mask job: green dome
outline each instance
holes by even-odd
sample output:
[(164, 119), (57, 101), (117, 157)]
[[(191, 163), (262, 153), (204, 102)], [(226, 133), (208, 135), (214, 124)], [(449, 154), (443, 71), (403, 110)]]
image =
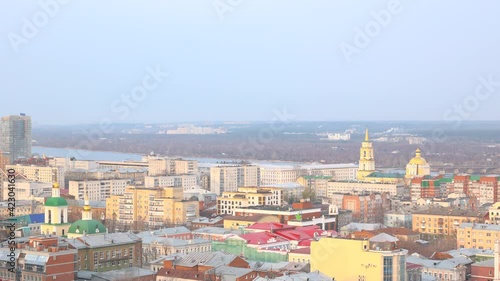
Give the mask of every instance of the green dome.
[(60, 206), (68, 206), (68, 205), (67, 201), (63, 198), (59, 197), (51, 197), (47, 199), (45, 203), (45, 206), (57, 207)]
[(84, 230), (87, 235), (91, 234), (106, 233), (106, 227), (100, 222), (96, 220), (79, 220), (71, 224), (71, 225), (67, 233), (78, 234), (84, 235)]

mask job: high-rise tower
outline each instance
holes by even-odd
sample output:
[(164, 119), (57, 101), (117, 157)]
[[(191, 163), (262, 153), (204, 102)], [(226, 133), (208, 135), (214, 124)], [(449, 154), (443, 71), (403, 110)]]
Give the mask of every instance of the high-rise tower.
[(0, 127), (1, 134), (0, 145), (0, 150), (4, 153), (8, 153), (11, 163), (20, 158), (30, 158), (32, 155), (32, 148), (31, 117), (27, 116), (24, 113), (19, 115), (7, 116), (1, 118)]
[(365, 138), (360, 149), (360, 153), (359, 168), (357, 174), (357, 180), (364, 180), (366, 176), (367, 176), (375, 172), (375, 167), (374, 152), (373, 148), (372, 143), (369, 139), (368, 129), (366, 129), (365, 134)]

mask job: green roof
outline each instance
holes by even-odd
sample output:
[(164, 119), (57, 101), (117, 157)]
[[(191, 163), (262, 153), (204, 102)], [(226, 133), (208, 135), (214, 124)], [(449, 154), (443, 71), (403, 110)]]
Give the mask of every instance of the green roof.
[(58, 206), (68, 206), (68, 205), (67, 201), (63, 198), (59, 197), (51, 197), (47, 199), (45, 203), (45, 206), (57, 207)]
[(106, 227), (100, 222), (96, 220), (78, 220), (71, 225), (68, 231), (68, 233), (77, 234), (84, 234), (84, 230), (87, 235), (91, 234), (102, 233), (106, 233)]
[(470, 178), (471, 181), (479, 181), (481, 177), (480, 175), (471, 175)]
[(366, 177), (371, 178), (404, 178), (404, 174), (396, 173), (387, 173), (377, 172), (373, 172)]

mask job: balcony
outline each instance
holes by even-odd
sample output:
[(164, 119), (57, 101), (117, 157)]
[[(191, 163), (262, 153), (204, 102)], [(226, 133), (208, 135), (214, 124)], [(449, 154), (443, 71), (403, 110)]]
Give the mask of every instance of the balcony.
[(425, 229), (426, 227), (425, 223), (424, 225), (423, 223), (421, 226), (422, 229)]

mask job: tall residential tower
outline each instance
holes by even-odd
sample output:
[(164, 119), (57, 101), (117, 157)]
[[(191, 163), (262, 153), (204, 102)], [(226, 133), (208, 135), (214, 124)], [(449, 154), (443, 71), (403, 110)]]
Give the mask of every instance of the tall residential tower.
[(22, 113), (19, 115), (6, 116), (1, 118), (0, 127), (1, 134), (0, 145), (0, 150), (4, 153), (8, 153), (11, 163), (20, 158), (30, 158), (32, 155), (32, 148), (31, 117), (25, 115)]

